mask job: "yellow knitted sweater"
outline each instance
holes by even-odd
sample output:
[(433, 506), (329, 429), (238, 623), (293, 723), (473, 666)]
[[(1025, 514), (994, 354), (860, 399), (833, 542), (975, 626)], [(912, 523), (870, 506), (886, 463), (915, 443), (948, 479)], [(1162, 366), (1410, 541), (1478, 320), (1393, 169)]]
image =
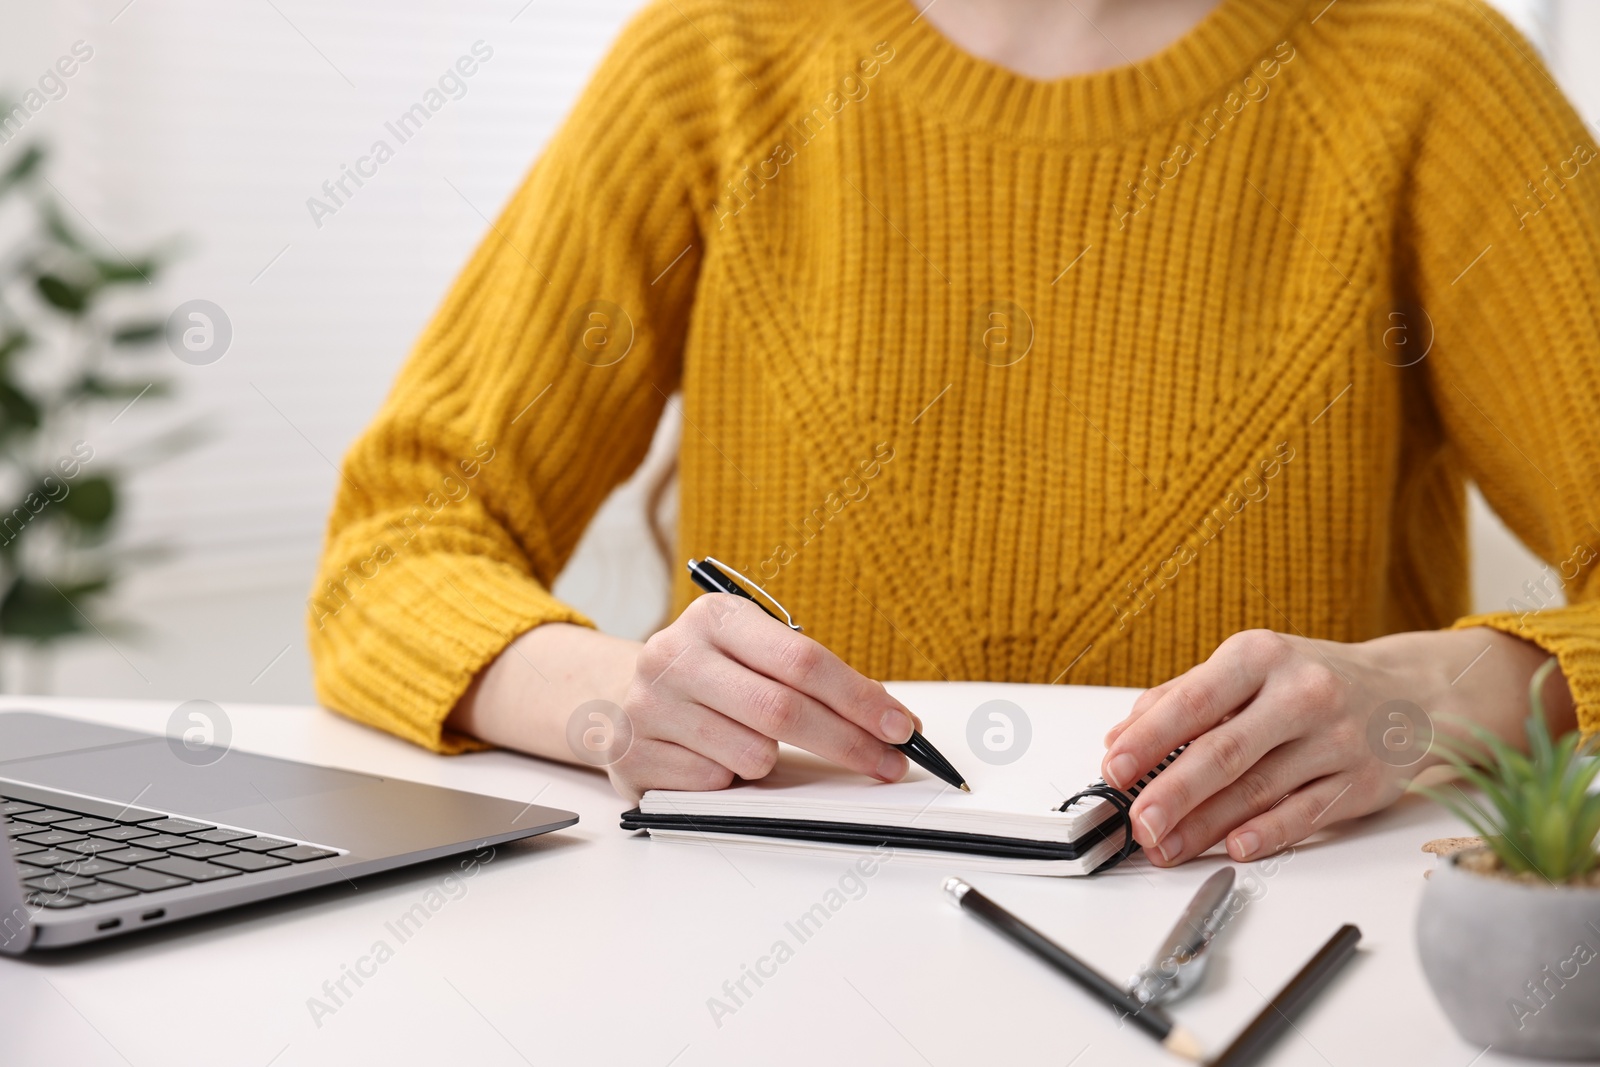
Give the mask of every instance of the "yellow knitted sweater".
[[(760, 579), (821, 641), (869, 676), (1146, 686), (1194, 666), (1234, 631), (1258, 627), (1352, 642), (1399, 630), (1482, 623), (1530, 638), (1559, 656), (1587, 727), (1600, 726), (1600, 427), (1600, 166), (1590, 137), (1526, 41), (1479, 0), (1226, 0), (1182, 41), (1136, 65), (1044, 83), (964, 54), (902, 0), (663, 0), (636, 17), (449, 293), (373, 424), (348, 454), (309, 611), (319, 695), (329, 707), (445, 752), (470, 745), (441, 726), (474, 675), (517, 634), (547, 621), (586, 621), (547, 592), (600, 503), (640, 463), (665, 405), (683, 405), (678, 558), (711, 554)], [(1469, 619), (1464, 484), (1469, 477), (1547, 567), (1504, 612)], [(695, 593), (676, 567), (675, 607)]]

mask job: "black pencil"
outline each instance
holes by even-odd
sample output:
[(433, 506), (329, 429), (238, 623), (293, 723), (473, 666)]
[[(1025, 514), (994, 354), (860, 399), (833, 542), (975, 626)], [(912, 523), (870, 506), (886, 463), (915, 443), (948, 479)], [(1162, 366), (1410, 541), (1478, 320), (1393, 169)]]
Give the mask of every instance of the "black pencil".
[(1201, 1060), (1201, 1049), (1193, 1035), (1177, 1024), (1158, 1006), (1141, 1003), (1131, 994), (959, 878), (952, 877), (945, 879), (944, 888), (960, 908), (973, 914), (999, 933), (1031, 952), (1157, 1039), (1170, 1051), (1185, 1058), (1197, 1061)]
[(1244, 1067), (1257, 1061), (1292, 1022), (1294, 1017), (1332, 978), (1353, 955), (1362, 935), (1355, 925), (1343, 925), (1263, 1009), (1225, 1051), (1213, 1062), (1212, 1067)]
[[(795, 631), (802, 630), (783, 607), (763, 589), (762, 594), (785, 615), (782, 619), (765, 603), (735, 581), (709, 557), (701, 560), (689, 559), (687, 567), (693, 581), (705, 591), (733, 595), (755, 603), (770, 616), (783, 622)], [(908, 741), (893, 746), (910, 759), (947, 783), (966, 792), (972, 792), (963, 777), (945, 757), (919, 732), (914, 730)], [(738, 576), (748, 582), (749, 578)]]

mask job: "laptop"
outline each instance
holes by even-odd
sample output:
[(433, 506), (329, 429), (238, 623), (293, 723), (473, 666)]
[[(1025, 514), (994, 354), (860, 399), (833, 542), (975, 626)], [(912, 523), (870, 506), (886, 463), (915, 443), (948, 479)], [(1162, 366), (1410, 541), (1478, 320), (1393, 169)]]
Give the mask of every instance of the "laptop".
[(0, 713), (0, 815), (10, 847), (0, 848), (0, 955), (81, 944), (358, 877), (571, 826), (579, 821), (572, 812), (346, 770), (326, 768), (48, 714), (19, 711)]

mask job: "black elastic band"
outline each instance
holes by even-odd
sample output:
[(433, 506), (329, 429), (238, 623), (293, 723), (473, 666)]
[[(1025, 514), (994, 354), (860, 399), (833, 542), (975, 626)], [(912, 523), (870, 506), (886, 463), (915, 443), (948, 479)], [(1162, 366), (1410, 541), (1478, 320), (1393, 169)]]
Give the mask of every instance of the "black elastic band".
[(1079, 800), (1092, 797), (1106, 800), (1113, 804), (1122, 822), (1126, 837), (1124, 845), (1114, 857), (1095, 871), (1105, 870), (1119, 863), (1141, 847), (1134, 839), (1132, 831), (1131, 808), (1139, 793), (1177, 758), (1189, 746), (1185, 743), (1174, 750), (1125, 792), (1109, 785), (1102, 779), (1098, 779), (1087, 788), (1067, 799), (1057, 810), (1064, 812)]
[(1116, 808), (1125, 833), (1125, 843), (1111, 859), (1095, 869), (1093, 873), (1109, 869), (1119, 863), (1140, 848), (1132, 834), (1131, 808), (1134, 801), (1128, 795), (1101, 780), (1098, 780), (1087, 788), (1064, 801), (1058, 810), (1064, 812), (1079, 800), (1092, 797), (1107, 800)]

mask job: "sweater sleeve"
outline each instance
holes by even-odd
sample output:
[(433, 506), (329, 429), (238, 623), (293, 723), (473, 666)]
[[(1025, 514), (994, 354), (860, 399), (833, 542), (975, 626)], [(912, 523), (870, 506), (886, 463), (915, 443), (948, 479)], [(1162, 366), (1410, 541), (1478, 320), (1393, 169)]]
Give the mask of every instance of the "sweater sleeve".
[[(1585, 731), (1600, 729), (1600, 528), (1600, 354), (1600, 158), (1592, 138), (1533, 50), (1498, 14), (1475, 1), (1450, 6), (1459, 24), (1446, 37), (1452, 66), (1472, 73), (1444, 81), (1416, 160), (1409, 206), (1415, 297), (1435, 329), (1433, 347), (1421, 365), (1447, 438), (1495, 511), (1550, 568), (1534, 580), (1533, 593), (1503, 610), (1459, 619), (1456, 627), (1487, 626), (1534, 642), (1560, 659)], [(1564, 589), (1567, 606), (1551, 603), (1556, 589)]]
[(318, 698), (332, 709), (438, 751), (455, 752), (480, 746), (443, 729), (444, 721), (477, 672), (521, 632), (550, 621), (591, 624), (548, 591), (601, 502), (642, 462), (664, 405), (679, 379), (685, 327), (695, 287), (700, 239), (678, 113), (696, 111), (693, 49), (683, 47), (681, 20), (653, 5), (626, 28), (564, 124), (489, 230), (421, 337), (377, 416), (345, 458), (307, 617)]

